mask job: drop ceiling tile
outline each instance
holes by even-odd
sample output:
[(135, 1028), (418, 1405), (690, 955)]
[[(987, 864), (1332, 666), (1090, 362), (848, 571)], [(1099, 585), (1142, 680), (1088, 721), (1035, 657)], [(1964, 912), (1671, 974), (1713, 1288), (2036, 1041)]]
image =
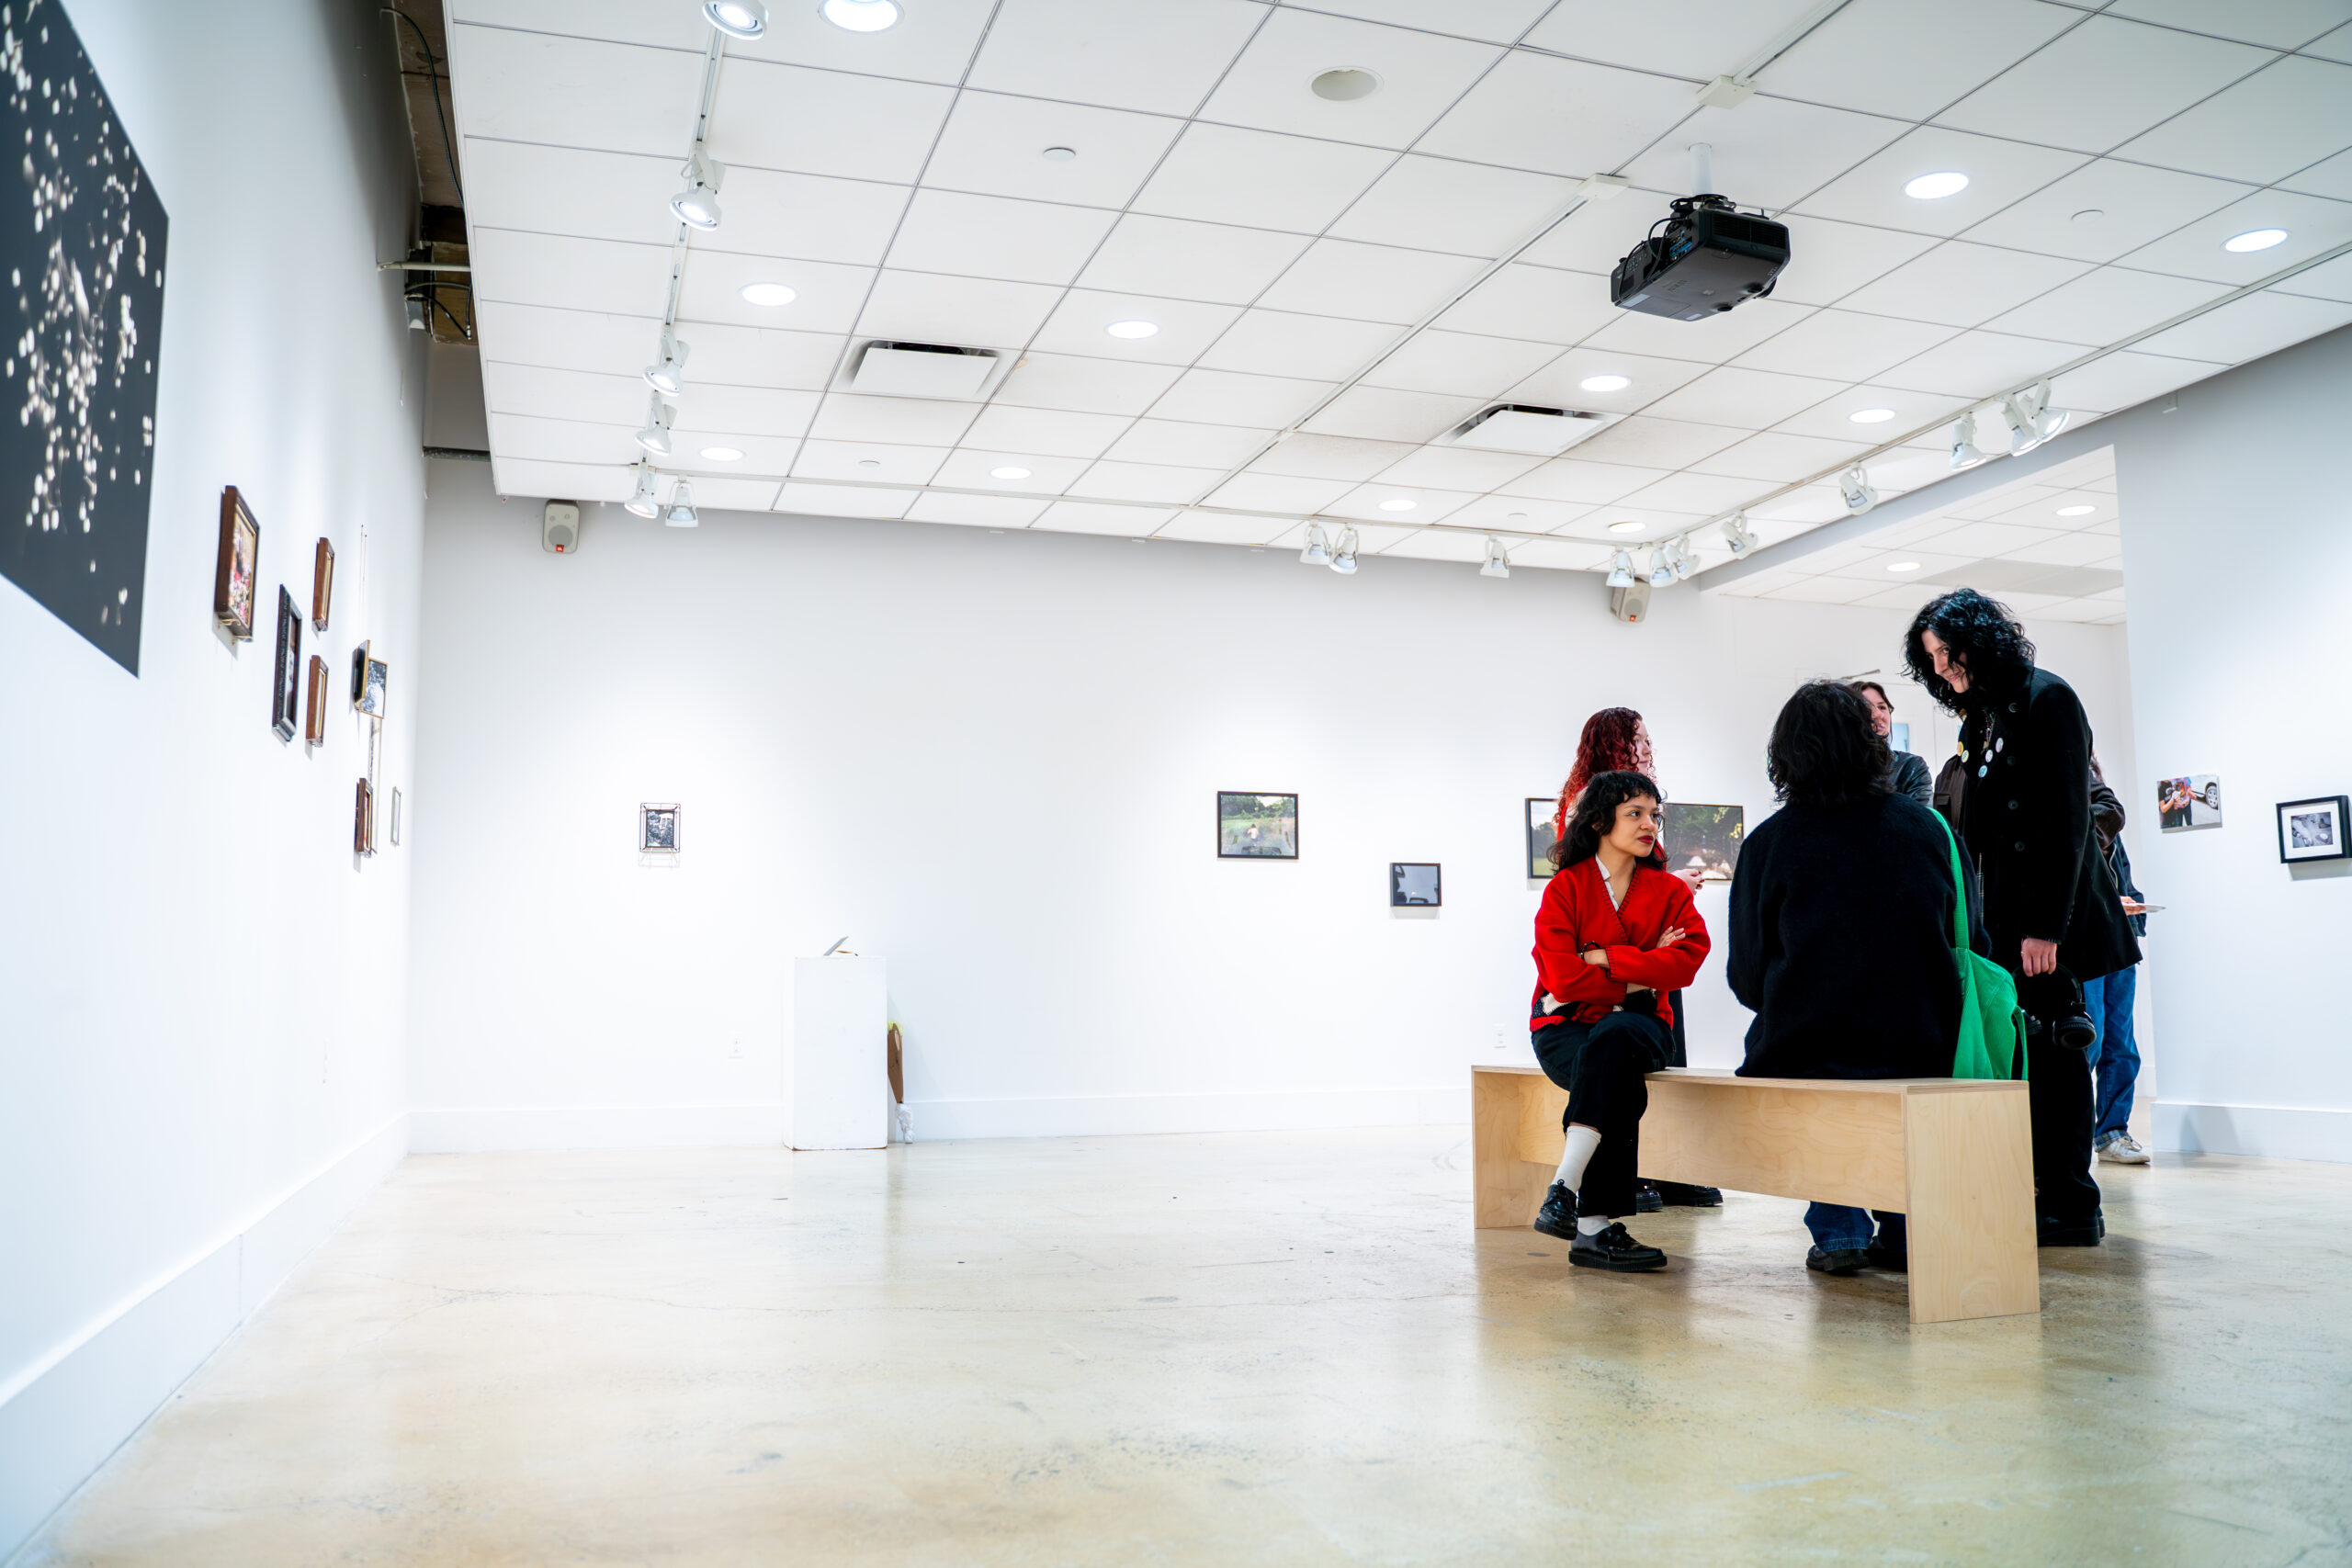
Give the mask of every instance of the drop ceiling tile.
[[(465, 136), (670, 157), (683, 164), (703, 65), (698, 52), (639, 47), (507, 28), (461, 25), (448, 28), (452, 75), (458, 86)], [(514, 92), (494, 90), (494, 84), (561, 83), (562, 91)]]
[(1429, 252), (1328, 239), (1317, 241), (1261, 298), (1264, 307), (1404, 325), (1418, 321), (1445, 302), (1449, 295), (1469, 283), (1483, 265), (1474, 259)]
[(1450, 330), (1523, 338), (1562, 345), (1574, 344), (1613, 320), (1619, 312), (1608, 300), (1606, 287), (1587, 276), (1552, 268), (1513, 263), (1482, 282), (1437, 319), (1436, 325)]
[[(1465, 526), (1492, 527), (1515, 532), (1547, 533), (1569, 527), (1594, 510), (1589, 504), (1489, 494), (1470, 502), (1450, 515), (1448, 522)], [(1514, 560), (1518, 547), (1514, 545)]]
[(679, 160), (673, 156), (603, 152), (510, 141), (477, 136), (466, 138), (463, 163), (469, 198), (477, 221), (493, 218), (498, 228), (667, 246), (677, 227), (665, 204), (679, 186)]
[(1706, 107), (1622, 171), (1642, 187), (1686, 193), (1693, 175), (1689, 147), (1697, 142), (1712, 146), (1715, 188), (1743, 205), (1777, 210), (1790, 206), (1912, 129), (1905, 121), (1758, 95), (1732, 109)]
[(1574, 456), (1589, 462), (1664, 469), (1681, 468), (1738, 441), (1746, 431), (1716, 424), (1692, 423), (1645, 414), (1632, 417), (1577, 445)]
[(600, 465), (560, 463), (501, 457), (493, 458), (492, 472), (495, 493), (502, 497), (564, 498), (581, 502), (619, 502), (628, 499), (634, 493), (635, 480), (633, 467), (613, 464)]
[(617, 425), (640, 423), (646, 415), (650, 390), (641, 378), (599, 374), (487, 361), (481, 367), (485, 407), (488, 412)]
[(1181, 513), (1173, 507), (1120, 505), (1109, 502), (1060, 501), (1051, 504), (1031, 526), (1037, 531), (1101, 535), (1137, 538), (1147, 537)]
[(908, 521), (1011, 529), (1028, 527), (1049, 504), (1046, 501), (956, 495), (929, 491), (920, 496), (903, 514)]
[(1204, 505), (1298, 514), (1317, 513), (1355, 488), (1348, 481), (1254, 473), (1237, 475), (1204, 499)]
[[(1921, 585), (1924, 580), (1973, 564), (1975, 558), (1964, 555), (1948, 555), (1911, 548), (1865, 548), (1859, 558), (1828, 560), (1825, 551), (1805, 558), (1821, 569), (1815, 575), (1836, 576), (1877, 585), (1882, 590), (1894, 590), (1907, 595), (1905, 603), (1913, 608), (1935, 595), (1936, 588)], [(1894, 573), (1888, 569), (1894, 562), (1917, 562), (1912, 571)]]
[(918, 485), (930, 481), (950, 452), (945, 446), (913, 446), (874, 442), (844, 442), (813, 439), (803, 442), (791, 470), (793, 479), (875, 481)]
[[(950, 87), (736, 58), (728, 62), (710, 132), (710, 153), (721, 164), (912, 185), (916, 182), (956, 94)], [(692, 123), (682, 118), (670, 150), (682, 158)], [(689, 113), (695, 99), (692, 89), (677, 102)], [(723, 186), (719, 200), (724, 212), (729, 201)]]
[(626, 375), (640, 367), (648, 356), (647, 346), (658, 341), (659, 321), (650, 314), (613, 314), (485, 301), (477, 306), (478, 333), (483, 362), (497, 361)]
[(1710, 364), (1724, 364), (1811, 314), (1813, 308), (1765, 299), (1751, 300), (1734, 310), (1698, 321), (1682, 321), (1631, 310), (1616, 310), (1614, 320), (1580, 345), (1589, 349), (1613, 350)]
[(1740, 69), (1813, 8), (1802, 0), (1696, 0), (1665, 10), (1648, 6), (1611, 5), (1605, 0), (1564, 0), (1525, 36), (1528, 45), (1611, 65), (1703, 81)]
[(1626, 504), (1641, 508), (1713, 514), (1737, 509), (1770, 488), (1769, 482), (1686, 472), (1673, 474), (1626, 497)]
[(2064, 34), (1937, 117), (1942, 126), (2088, 152), (2103, 152), (2126, 141), (2264, 65), (2270, 56), (2257, 48), (2098, 15)]
[(695, 382), (688, 387), (676, 417), (676, 430), (723, 433), (731, 435), (800, 437), (809, 426), (821, 400), (818, 392), (807, 389), (779, 389)]
[(1690, 472), (1781, 483), (1793, 482), (1843, 466), (1869, 449), (1869, 444), (1770, 432), (1751, 436), (1691, 465)]
[(1847, 307), (1871, 313), (1963, 327), (1979, 325), (2091, 270), (2089, 264), (1953, 241), (1945, 243), (1847, 297)]
[(1373, 478), (1419, 448), (1409, 444), (1309, 434), (1301, 432), (1278, 441), (1251, 464), (1253, 470), (1278, 475), (1361, 482)]
[(492, 412), (487, 415), (492, 448), (499, 458), (594, 465), (632, 464), (644, 456), (632, 438), (633, 423), (593, 424), (576, 421)]
[(1236, 304), (1252, 301), (1303, 252), (1309, 242), (1303, 236), (1272, 231), (1175, 220), (1132, 213), (1122, 218), (1080, 278), (1090, 289)]
[(1188, 510), (1163, 525), (1152, 536), (1158, 539), (1255, 547), (1267, 547), (1295, 525), (1289, 518), (1234, 516)]
[(995, 404), (982, 411), (972, 423), (961, 445), (1070, 457), (1097, 457), (1132, 423), (1125, 416), (1023, 409)]
[[(1749, 431), (1776, 423), (1839, 392), (1847, 383), (1836, 380), (1725, 367), (1716, 369), (1649, 406), (1647, 414), (1660, 420), (1694, 421), (1709, 426), (1737, 426)], [(1718, 430), (1709, 436), (1704, 452), (1694, 452), (1687, 462), (1722, 448), (1739, 437), (1740, 430)], [(1620, 433), (1612, 430), (1595, 441), (1606, 441)]]
[(1318, 434), (1421, 444), (1448, 430), (1479, 411), (1481, 403), (1476, 400), (1358, 386), (1341, 394), (1310, 420), (1306, 428)]
[[(1035, 337), (1034, 347), (1050, 352), (1168, 365), (1185, 365), (1193, 362), (1241, 314), (1238, 307), (1182, 299), (1110, 293), (1090, 289), (1071, 289), (1061, 299)], [(1113, 323), (1144, 320), (1156, 325), (1159, 331), (1145, 338), (1116, 337), (1107, 330)]]
[(1834, 14), (1769, 67), (1762, 82), (1774, 94), (1913, 120), (1925, 119), (2041, 47), (2064, 28), (2083, 19), (2081, 11), (2036, 0), (1855, 0)]
[[(1631, 413), (1640, 410), (1706, 374), (1709, 367), (1702, 364), (1592, 348), (1577, 348), (1566, 351), (1538, 372), (1506, 390), (1505, 400), (1595, 412)], [(1624, 377), (1628, 384), (1613, 390), (1585, 388), (1584, 381), (1601, 377)]]
[(1493, 257), (1519, 246), (1566, 207), (1575, 185), (1571, 180), (1511, 169), (1410, 154), (1383, 175), (1331, 228), (1333, 237)]
[(1748, 351), (1734, 362), (1736, 367), (1824, 378), (1844, 383), (1865, 380), (1953, 335), (1953, 328), (1841, 310), (1823, 310)]
[(2352, 62), (2352, 23), (2327, 34), (2302, 48), (2301, 52), (2337, 62)]
[(1106, 210), (927, 189), (917, 192), (890, 250), (889, 265), (908, 271), (967, 275), (1022, 282), (1064, 284), (1073, 281), (1109, 231), (1117, 215)]
[(2352, 200), (2352, 151), (2316, 164), (2288, 177), (2280, 183), (2285, 188), (2298, 192), (2325, 197), (2339, 200)]
[[(1630, 548), (1652, 545), (1685, 532), (1708, 521), (1704, 513), (1672, 511), (1635, 506), (1627, 501), (1600, 506), (1568, 531), (1576, 536), (1611, 544), (1617, 548)], [(1639, 533), (1620, 535), (1609, 531), (1617, 523), (1639, 524)]]
[(1255, 309), (1245, 311), (1198, 360), (1203, 367), (1336, 380), (1351, 378), (1401, 335), (1398, 328), (1391, 324)]
[(679, 323), (679, 335), (692, 344), (690, 380), (697, 389), (719, 385), (771, 388), (815, 391), (828, 388), (850, 340), (844, 335), (772, 330), (718, 324), (688, 318)]
[[(2132, 267), (2243, 286), (2352, 240), (2352, 204), (2273, 189), (2260, 192), (2188, 224), (2164, 238), (2126, 254), (2122, 263)], [(2267, 250), (2232, 254), (2222, 248), (2224, 241), (2242, 232), (2274, 227), (2289, 231), (2288, 240)]]
[(1190, 115), (1236, 58), (1269, 8), (1245, 0), (1204, 0), (1175, 6), (1159, 0), (1005, 0), (967, 81), (969, 86), (1040, 97), (1173, 115)]
[(2034, 545), (2044, 537), (2043, 531), (1989, 522), (1971, 522), (1937, 536), (1929, 542), (1936, 553), (1973, 559), (1985, 558)]
[[(752, 327), (776, 327), (825, 334), (847, 333), (854, 324), (877, 276), (876, 268), (800, 260), (782, 260), (713, 252), (696, 248), (689, 251), (680, 304), (681, 317)], [(795, 299), (780, 307), (758, 307), (741, 298), (741, 288), (758, 282), (785, 283), (796, 291)], [(647, 310), (657, 313), (666, 295), (666, 265), (664, 279)]]
[[(1047, 497), (1061, 493), (1088, 469), (1091, 459), (960, 446), (944, 459), (930, 482), (935, 485), (960, 489), (1023, 491)], [(996, 469), (1028, 468), (1026, 477), (1001, 477)]]
[(1555, 0), (1449, 0), (1441, 11), (1433, 11), (1425, 0), (1328, 0), (1316, 9), (1373, 21), (1447, 33), (1453, 36), (1499, 43), (1514, 43)]
[(2267, 355), (2352, 321), (2352, 304), (2265, 291), (2217, 307), (2200, 317), (2143, 340), (2136, 347), (2148, 354), (2240, 363)]
[(1179, 422), (1147, 418), (1137, 420), (1103, 455), (1121, 460), (1164, 463), (1229, 469), (1247, 462), (1275, 433), (1272, 430)]
[(956, 446), (979, 412), (978, 405), (961, 401), (887, 397), (835, 392), (826, 396), (808, 432), (816, 438), (846, 441), (876, 441), (914, 446)]
[(1792, 259), (1775, 282), (1772, 299), (1785, 303), (1824, 305), (1837, 302), (1851, 292), (1927, 251), (1937, 242), (1929, 236), (1785, 213), (1778, 217), (1790, 229)]
[(1155, 418), (1196, 423), (1227, 423), (1254, 427), (1291, 425), (1333, 389), (1334, 383), (1196, 368), (1185, 373), (1149, 410)]
[[(740, 473), (763, 477), (783, 475), (790, 470), (801, 443), (794, 436), (724, 432), (692, 426), (682, 422), (673, 432), (677, 456), (664, 463), (725, 476)], [(742, 452), (741, 459), (726, 460), (706, 457), (701, 454), (711, 448)]]
[(2303, 270), (2277, 286), (2277, 292), (2340, 300), (2352, 300), (2352, 254)]
[(1986, 331), (1966, 332), (1885, 372), (1878, 379), (1884, 384), (1911, 390), (1947, 394), (1963, 398), (1981, 398), (2007, 392), (2078, 356), (2079, 349), (2073, 344)]
[(785, 482), (773, 507), (775, 512), (807, 516), (885, 520), (901, 518), (922, 492), (916, 491), (870, 490), (848, 486), (797, 482)]
[(2079, 277), (1996, 318), (1988, 324), (2001, 331), (2096, 345), (2112, 343), (2204, 304), (2229, 291), (2226, 285), (2109, 266)]
[(2086, 261), (2108, 262), (2250, 193), (2247, 186), (2105, 157), (2092, 162), (1967, 230), (1969, 241)]
[(695, 477), (691, 480), (693, 502), (701, 510), (765, 512), (771, 509), (779, 491), (779, 483), (773, 479), (749, 479), (705, 477)]
[[(1494, 47), (1418, 29), (1408, 29), (1289, 8), (1277, 9), (1242, 51), (1198, 114), (1205, 120), (1397, 150), (1410, 145), (1499, 57)], [(1354, 100), (1329, 101), (1309, 89), (1317, 75), (1340, 65), (1370, 72), (1380, 80), (1378, 90)]]
[(1591, 571), (1605, 568), (1609, 563), (1611, 552), (1607, 548), (1594, 545), (1564, 541), (1515, 541), (1510, 545), (1510, 557), (1512, 566), (1571, 571)]
[(1669, 196), (1643, 190), (1622, 190), (1589, 200), (1521, 255), (1521, 263), (1596, 276), (1599, 300), (1608, 302), (1607, 277), (1622, 258), (1642, 242), (1656, 220), (1668, 215)]
[[(1798, 204), (1801, 214), (1921, 233), (1950, 236), (1965, 230), (2086, 164), (2083, 154), (1937, 127), (1922, 127), (1871, 157)], [(1970, 175), (1970, 185), (1955, 195), (1929, 201), (1906, 196), (1905, 185), (1921, 175), (1954, 171)]]
[[(723, 188), (726, 218), (719, 230), (695, 239), (695, 252), (717, 251), (869, 265), (879, 261), (911, 194), (904, 186), (752, 168), (730, 169)], [(661, 211), (667, 217), (665, 192)]]
[(1136, 210), (1170, 217), (1308, 233), (1321, 232), (1378, 177), (1394, 155), (1370, 148), (1196, 122), (1187, 130), (1133, 204)]
[(1765, 598), (1804, 603), (1849, 604), (1880, 592), (1869, 583), (1838, 577), (1818, 576), (1804, 579), (1759, 596)]
[(658, 316), (666, 299), (670, 260), (668, 248), (507, 231), (478, 225), (472, 230), (471, 258), (474, 294), (482, 303), (507, 302), (568, 310)]
[(993, 400), (1012, 405), (1102, 413), (1140, 414), (1174, 382), (1182, 371), (1175, 367), (1033, 352), (1023, 356), (993, 395)]
[[(1326, 514), (1363, 522), (1400, 526), (1437, 522), (1477, 497), (1474, 493), (1394, 485), (1376, 481), (1353, 489), (1323, 509)], [(1412, 502), (1410, 508), (1392, 509), (1396, 502)]]
[(2103, 559), (2114, 553), (2112, 540), (2102, 536), (2079, 534), (2051, 534), (2028, 546), (2006, 553), (2001, 558), (2057, 566), (2083, 566)]
[[(962, 77), (992, 10), (989, 0), (924, 0), (919, 27), (893, 28), (876, 33), (854, 33), (827, 22), (814, 5), (772, 6), (766, 33), (757, 40), (729, 40), (729, 57), (770, 60), (844, 72), (953, 85)], [(669, 9), (625, 4), (610, 7), (635, 12)], [(699, 49), (704, 38), (693, 36), (688, 46)]]
[[(922, 179), (927, 186), (998, 196), (1115, 209), (1125, 206), (1184, 126), (1182, 118), (968, 90), (959, 96)], [(1076, 156), (1057, 162), (1042, 155), (1050, 147), (1067, 148)]]
[(2352, 146), (2352, 66), (2289, 55), (2119, 148), (2119, 156), (2230, 179), (2267, 185)]
[(856, 324), (859, 336), (963, 346), (1020, 347), (1035, 336), (1062, 294), (1046, 285), (977, 278), (966, 278), (886, 269), (879, 274)]
[(1484, 537), (1446, 529), (1424, 529), (1386, 546), (1377, 552), (1384, 558), (1415, 559), (1469, 564), (1482, 562), (1486, 558), (1487, 543)]
[(1204, 491), (1221, 477), (1218, 469), (1099, 461), (1068, 489), (1071, 496), (1187, 503), (1199, 500)]
[(1377, 474), (1380, 483), (1470, 492), (1487, 492), (1532, 469), (1547, 459), (1538, 456), (1481, 451), (1457, 447), (1425, 446), (1415, 449)]
[(1646, 485), (1665, 477), (1668, 470), (1595, 462), (1575, 457), (1562, 457), (1550, 460), (1498, 489), (1502, 494), (1596, 506), (1609, 506)]
[(1431, 330), (1420, 333), (1364, 375), (1366, 384), (1490, 399), (1558, 356), (1558, 350), (1549, 344), (1532, 344), (1504, 338)]
[(1684, 118), (1693, 107), (1690, 83), (1573, 60), (1514, 51), (1476, 85), (1416, 145), (1419, 152), (1581, 178), (1595, 173), (1614, 170)]
[(2120, 0), (2105, 8), (2114, 15), (2275, 49), (2294, 49), (2312, 43), (2352, 17), (2352, 5), (2343, 0), (2241, 0), (2228, 6), (2217, 6), (2196, 0)]
[[(1778, 423), (1776, 431), (1832, 440), (1849, 440), (1859, 434), (1867, 439), (1888, 440), (1906, 431), (1956, 416), (1967, 400), (1937, 394), (1920, 393), (1876, 383), (1850, 388), (1804, 412)], [(1892, 420), (1866, 425), (1854, 423), (1848, 416), (1857, 411), (1873, 408), (1891, 409), (1896, 416)]]

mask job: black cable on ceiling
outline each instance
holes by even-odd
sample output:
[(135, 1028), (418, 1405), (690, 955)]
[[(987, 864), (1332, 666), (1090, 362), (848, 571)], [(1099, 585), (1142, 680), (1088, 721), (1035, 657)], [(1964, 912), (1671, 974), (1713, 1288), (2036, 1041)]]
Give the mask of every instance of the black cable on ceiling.
[(454, 143), (442, 103), (439, 87), (442, 78), (438, 73), (438, 62), (421, 26), (404, 12), (389, 6), (381, 6), (379, 10), (405, 21), (415, 33), (428, 67), (428, 81), (450, 166), (453, 186), (457, 189), (461, 208), (464, 200), (461, 176), (454, 149)]

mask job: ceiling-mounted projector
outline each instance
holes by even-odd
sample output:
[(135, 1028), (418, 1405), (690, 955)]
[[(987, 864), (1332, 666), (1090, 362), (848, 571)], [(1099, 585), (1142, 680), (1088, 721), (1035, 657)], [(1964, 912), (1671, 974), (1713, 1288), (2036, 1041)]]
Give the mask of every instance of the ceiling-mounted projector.
[(1683, 321), (1697, 321), (1731, 310), (1743, 301), (1768, 295), (1792, 255), (1787, 226), (1756, 214), (1742, 214), (1721, 195), (1704, 194), (1673, 199), (1669, 215), (1613, 268), (1611, 278), (1611, 301), (1620, 307)]

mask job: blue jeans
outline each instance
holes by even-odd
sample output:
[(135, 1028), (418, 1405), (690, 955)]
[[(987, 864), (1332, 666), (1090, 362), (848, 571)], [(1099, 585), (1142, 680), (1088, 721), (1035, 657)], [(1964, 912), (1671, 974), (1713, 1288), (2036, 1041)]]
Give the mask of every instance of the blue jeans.
[(2132, 1032), (2132, 1015), (2136, 984), (2136, 965), (2084, 984), (2085, 999), (2098, 1035), (2087, 1055), (2096, 1075), (2094, 1145), (2124, 1134), (2128, 1129), (2140, 1059)]
[(1905, 1216), (1901, 1213), (1867, 1211), (1860, 1208), (1815, 1202), (1809, 1204), (1804, 1220), (1815, 1246), (1826, 1251), (1864, 1248), (1873, 1244), (1872, 1218), (1878, 1220), (1877, 1245), (1898, 1249), (1907, 1248)]

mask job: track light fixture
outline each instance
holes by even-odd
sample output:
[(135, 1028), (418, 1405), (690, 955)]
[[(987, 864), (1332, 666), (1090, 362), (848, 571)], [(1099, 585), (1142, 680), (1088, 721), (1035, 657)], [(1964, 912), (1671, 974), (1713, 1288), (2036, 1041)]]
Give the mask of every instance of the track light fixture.
[(649, 519), (657, 516), (661, 509), (656, 496), (657, 474), (650, 464), (640, 461), (636, 468), (637, 476), (635, 491), (630, 500), (625, 503), (625, 510), (634, 515)]
[(707, 0), (703, 9), (707, 20), (719, 31), (738, 39), (756, 39), (764, 34), (768, 21), (767, 6), (741, 0)]
[(1607, 581), (1607, 586), (1613, 589), (1634, 586), (1635, 581), (1630, 551), (1619, 550), (1612, 557), (1611, 570)]
[(693, 502), (690, 482), (682, 479), (677, 483), (671, 506), (663, 519), (667, 526), (679, 528), (698, 526), (699, 518)]
[(1306, 542), (1300, 553), (1299, 559), (1301, 563), (1312, 566), (1329, 566), (1333, 561), (1325, 534), (1319, 523), (1310, 523)]
[(669, 457), (673, 451), (672, 430), (674, 411), (656, 394), (650, 399), (649, 419), (646, 426), (636, 433), (635, 439), (643, 449), (658, 457)]
[(1953, 472), (1965, 471), (1988, 461), (1988, 456), (1973, 444), (1975, 412), (1970, 411), (1961, 416), (1952, 428), (1950, 450), (1950, 469)]
[(1358, 569), (1357, 553), (1359, 540), (1357, 532), (1351, 525), (1342, 528), (1330, 565), (1330, 570), (1341, 574), (1354, 574)]
[(683, 366), (691, 351), (691, 345), (677, 339), (666, 327), (661, 336), (659, 358), (655, 364), (648, 366), (643, 372), (644, 380), (665, 398), (676, 399), (683, 393)]
[(1676, 536), (1668, 547), (1669, 559), (1676, 569), (1678, 580), (1687, 580), (1697, 575), (1701, 564), (1690, 549), (1688, 534)]
[(1844, 503), (1851, 513), (1858, 515), (1868, 512), (1878, 503), (1881, 495), (1870, 482), (1866, 470), (1861, 465), (1856, 464), (1839, 475), (1838, 486)]
[(717, 196), (725, 175), (725, 167), (711, 158), (698, 141), (685, 166), (686, 186), (670, 199), (670, 210), (678, 220), (696, 230), (712, 231), (719, 226), (721, 216)]
[(1722, 525), (1722, 532), (1726, 545), (1735, 558), (1743, 558), (1757, 547), (1758, 541), (1743, 513)]
[(2032, 387), (2002, 400), (2003, 416), (2011, 433), (2010, 456), (2022, 455), (2046, 442), (2065, 428), (2071, 415), (2065, 411), (2052, 412), (2047, 407), (2051, 390), (2051, 382), (2046, 378)]
[(1484, 577), (1508, 579), (1511, 574), (1506, 548), (1499, 539), (1490, 536), (1487, 539), (1487, 558), (1478, 573)]
[(1665, 545), (1660, 545), (1653, 549), (1645, 577), (1653, 588), (1668, 586), (1676, 581), (1677, 573)]

